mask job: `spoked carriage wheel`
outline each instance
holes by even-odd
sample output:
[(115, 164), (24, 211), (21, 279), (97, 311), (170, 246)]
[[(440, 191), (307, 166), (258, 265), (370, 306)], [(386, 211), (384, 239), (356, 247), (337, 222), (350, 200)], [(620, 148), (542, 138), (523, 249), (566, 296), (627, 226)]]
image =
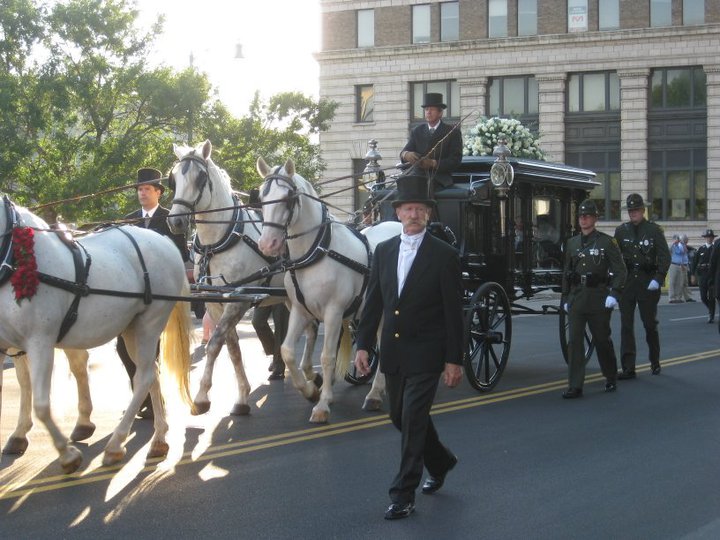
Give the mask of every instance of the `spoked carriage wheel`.
[[(569, 362), (569, 352), (568, 348), (569, 334), (569, 318), (562, 305), (559, 308), (559, 334), (562, 353), (566, 364)], [(594, 345), (592, 337), (587, 326), (585, 327), (584, 334), (584, 339), (585, 357), (586, 361), (589, 361), (594, 351)]]
[(511, 340), (512, 329), (510, 303), (504, 289), (497, 283), (489, 282), (482, 285), (473, 295), (465, 311), (465, 347), (464, 366), (467, 378), (474, 388), (482, 392), (491, 390), (498, 382), (508, 362)]

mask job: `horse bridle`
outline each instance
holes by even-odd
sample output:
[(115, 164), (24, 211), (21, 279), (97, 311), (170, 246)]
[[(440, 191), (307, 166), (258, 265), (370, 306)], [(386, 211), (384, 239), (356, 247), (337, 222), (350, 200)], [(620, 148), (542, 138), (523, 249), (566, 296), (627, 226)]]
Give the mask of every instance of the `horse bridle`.
[[(203, 158), (197, 155), (192, 151), (177, 162), (176, 164), (183, 164), (182, 173), (185, 176), (192, 162), (199, 164), (202, 169), (198, 187), (199, 192), (195, 200), (191, 202), (181, 198), (174, 197), (172, 203), (187, 207), (190, 211), (194, 211), (196, 206), (202, 198), (206, 186), (209, 186), (209, 190), (212, 194), (213, 189), (213, 185), (209, 178), (208, 162)], [(176, 186), (174, 175), (171, 170), (168, 180), (168, 185), (174, 194)], [(174, 164), (173, 169), (176, 168)]]
[(297, 186), (291, 177), (279, 173), (282, 167), (278, 166), (273, 173), (265, 177), (263, 185), (262, 194), (263, 199), (268, 194), (273, 181), (278, 183), (283, 182), (287, 184), (289, 188), (287, 197), (282, 198), (271, 202), (276, 203), (280, 203), (284, 202), (287, 206), (288, 212), (288, 217), (284, 225), (277, 223), (266, 221), (263, 217), (263, 225), (276, 228), (283, 230), (287, 235), (287, 230), (292, 222), (295, 206), (300, 204), (299, 199), (299, 194)]

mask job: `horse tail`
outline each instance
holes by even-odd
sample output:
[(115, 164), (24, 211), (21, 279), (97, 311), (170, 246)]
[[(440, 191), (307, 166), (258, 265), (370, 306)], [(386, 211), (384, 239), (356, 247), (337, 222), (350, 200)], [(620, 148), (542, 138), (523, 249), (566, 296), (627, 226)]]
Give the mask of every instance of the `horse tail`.
[(343, 323), (338, 351), (337, 355), (335, 368), (336, 378), (339, 376), (344, 376), (348, 369), (350, 364), (352, 351), (352, 335), (349, 323), (349, 321), (343, 321)]
[[(189, 373), (191, 364), (190, 345), (192, 325), (189, 304), (180, 300), (174, 306), (161, 337), (161, 362), (167, 369), (169, 374), (174, 380), (179, 391), (182, 401), (190, 407), (193, 413), (195, 408), (190, 394)], [(185, 279), (181, 293), (182, 296), (188, 296), (190, 292), (189, 285)]]

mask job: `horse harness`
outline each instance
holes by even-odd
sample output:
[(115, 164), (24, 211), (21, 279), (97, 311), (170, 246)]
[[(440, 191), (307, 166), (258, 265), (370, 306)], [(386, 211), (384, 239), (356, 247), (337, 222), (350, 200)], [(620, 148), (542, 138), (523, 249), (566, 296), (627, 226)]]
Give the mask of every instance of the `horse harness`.
[[(39, 281), (53, 287), (59, 288), (75, 294), (74, 298), (61, 324), (56, 342), (60, 342), (77, 320), (80, 298), (95, 294), (131, 298), (142, 298), (146, 305), (151, 303), (153, 299), (170, 300), (178, 300), (177, 297), (165, 295), (152, 295), (149, 274), (141, 250), (135, 239), (129, 233), (119, 226), (112, 225), (103, 230), (116, 229), (127, 237), (135, 249), (143, 272), (144, 282), (144, 292), (136, 292), (120, 291), (88, 287), (87, 282), (92, 261), (91, 257), (84, 246), (72, 238), (66, 231), (59, 229), (51, 229), (71, 252), (75, 270), (75, 282), (37, 271)], [(3, 204), (10, 226), (0, 246), (0, 286), (6, 282), (15, 270), (12, 246), (12, 229), (18, 226), (19, 216), (11, 201), (4, 195)]]
[[(362, 302), (369, 281), (370, 267), (372, 256), (367, 238), (359, 233), (356, 229), (330, 219), (327, 206), (321, 201), (322, 215), (321, 221), (319, 225), (307, 231), (293, 235), (288, 235), (287, 230), (292, 220), (295, 205), (300, 204), (299, 197), (305, 193), (299, 193), (296, 185), (290, 176), (278, 174), (281, 167), (277, 167), (274, 172), (265, 178), (265, 186), (263, 190), (263, 197), (268, 194), (272, 181), (278, 182), (283, 181), (289, 186), (289, 192), (287, 197), (276, 202), (285, 202), (288, 207), (288, 217), (285, 225), (264, 221), (263, 225), (282, 229), (285, 233), (286, 240), (300, 237), (317, 229), (318, 232), (312, 245), (306, 254), (284, 266), (284, 270), (290, 272), (291, 277), (298, 300), (311, 315), (315, 316), (308, 307), (296, 275), (296, 271), (310, 266), (318, 262), (326, 255), (332, 259), (363, 275), (363, 282), (360, 291), (343, 313), (343, 319), (355, 313)], [(362, 242), (366, 250), (368, 261), (367, 266), (329, 248), (332, 238), (332, 228), (333, 224), (345, 226)]]

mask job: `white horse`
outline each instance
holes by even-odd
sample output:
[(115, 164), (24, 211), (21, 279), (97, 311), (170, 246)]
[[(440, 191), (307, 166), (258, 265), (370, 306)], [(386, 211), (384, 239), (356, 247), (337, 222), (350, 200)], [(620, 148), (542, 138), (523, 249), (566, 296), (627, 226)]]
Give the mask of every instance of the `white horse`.
[[(32, 427), (32, 390), (27, 355), (18, 351), (12, 356), (20, 389), (20, 402), (18, 420), (15, 431), (11, 434), (1, 453), (8, 455), (20, 455), (25, 453), (29, 444), (27, 434)], [(68, 349), (64, 351), (68, 359), (70, 370), (76, 380), (78, 395), (78, 419), (70, 437), (71, 441), (76, 442), (85, 440), (92, 436), (96, 428), (95, 424), (91, 422), (92, 404), (88, 378), (87, 367), (89, 356), (88, 351)], [(2, 372), (0, 368), (0, 388), (2, 385)]]
[(327, 211), (311, 184), (295, 172), (293, 160), (288, 160), (284, 166), (272, 169), (259, 157), (256, 168), (265, 181), (260, 189), (260, 198), (263, 204), (263, 231), (259, 241), (260, 248), (266, 255), (277, 255), (287, 246), (290, 258), (290, 270), (285, 278), (285, 287), (292, 303), (287, 336), (282, 346), (282, 356), (291, 375), (293, 384), (308, 400), (318, 399), (317, 387), (295, 366), (295, 344), (304, 326), (314, 319), (324, 322), (325, 330), (321, 359), (323, 383), (318, 402), (313, 409), (309, 421), (315, 423), (326, 423), (329, 417), (334, 375), (344, 373), (350, 361), (351, 337), (346, 323), (358, 314), (363, 300), (369, 274), (370, 252), (368, 244), (350, 227), (335, 220)]
[[(195, 282), (206, 282), (210, 277), (213, 285), (232, 284), (250, 286), (266, 285), (281, 288), (283, 280), (282, 274), (262, 272), (273, 263), (275, 259), (263, 255), (257, 246), (262, 218), (257, 211), (245, 209), (233, 192), (228, 174), (211, 160), (212, 145), (209, 140), (194, 147), (174, 144), (174, 151), (179, 161), (174, 165), (170, 175), (170, 187), (175, 191), (168, 222), (172, 232), (185, 232), (189, 226), (191, 215), (196, 218), (196, 233), (194, 247), (196, 253)], [(223, 304), (215, 303), (208, 304), (211, 316), (218, 324), (207, 345), (207, 361), (199, 389), (194, 401), (198, 413), (208, 412), (210, 405), (209, 392), (211, 388), (215, 361), (225, 343), (235, 370), (238, 388), (238, 397), (231, 413), (237, 415), (247, 415), (251, 411), (248, 402), (251, 388), (245, 373), (236, 325), (251, 306), (251, 302), (232, 301)], [(311, 373), (311, 357), (316, 337), (313, 325), (308, 328), (304, 369)], [(269, 303), (285, 301), (284, 296), (267, 299)]]
[[(180, 253), (170, 240), (152, 231), (133, 226), (113, 227), (89, 235), (80, 242), (71, 244), (60, 236), (66, 233), (51, 230), (46, 223), (26, 209), (14, 206), (5, 196), (0, 214), (0, 251), (0, 260), (5, 263), (0, 269), (0, 349), (19, 349), (28, 353), (29, 377), (20, 376), (21, 385), (31, 381), (35, 415), (48, 429), (59, 455), (60, 464), (66, 473), (76, 471), (83, 459), (80, 451), (69, 443), (52, 418), (49, 398), (54, 349), (89, 349), (106, 343), (121, 334), (137, 366), (133, 396), (119, 424), (105, 447), (103, 465), (118, 463), (125, 455), (124, 441), (147, 393), (151, 393), (155, 415), (154, 432), (149, 458), (167, 455), (165, 408), (157, 378), (155, 360), (157, 343), (162, 333), (161, 358), (169, 374), (175, 377), (183, 399), (190, 403), (188, 384), (190, 321), (189, 309), (186, 303), (176, 303), (173, 299), (190, 291)], [(34, 230), (34, 254), (40, 282), (34, 295), (16, 302), (14, 287), (7, 273), (23, 273), (13, 267), (12, 233), (15, 228), (29, 227)]]

